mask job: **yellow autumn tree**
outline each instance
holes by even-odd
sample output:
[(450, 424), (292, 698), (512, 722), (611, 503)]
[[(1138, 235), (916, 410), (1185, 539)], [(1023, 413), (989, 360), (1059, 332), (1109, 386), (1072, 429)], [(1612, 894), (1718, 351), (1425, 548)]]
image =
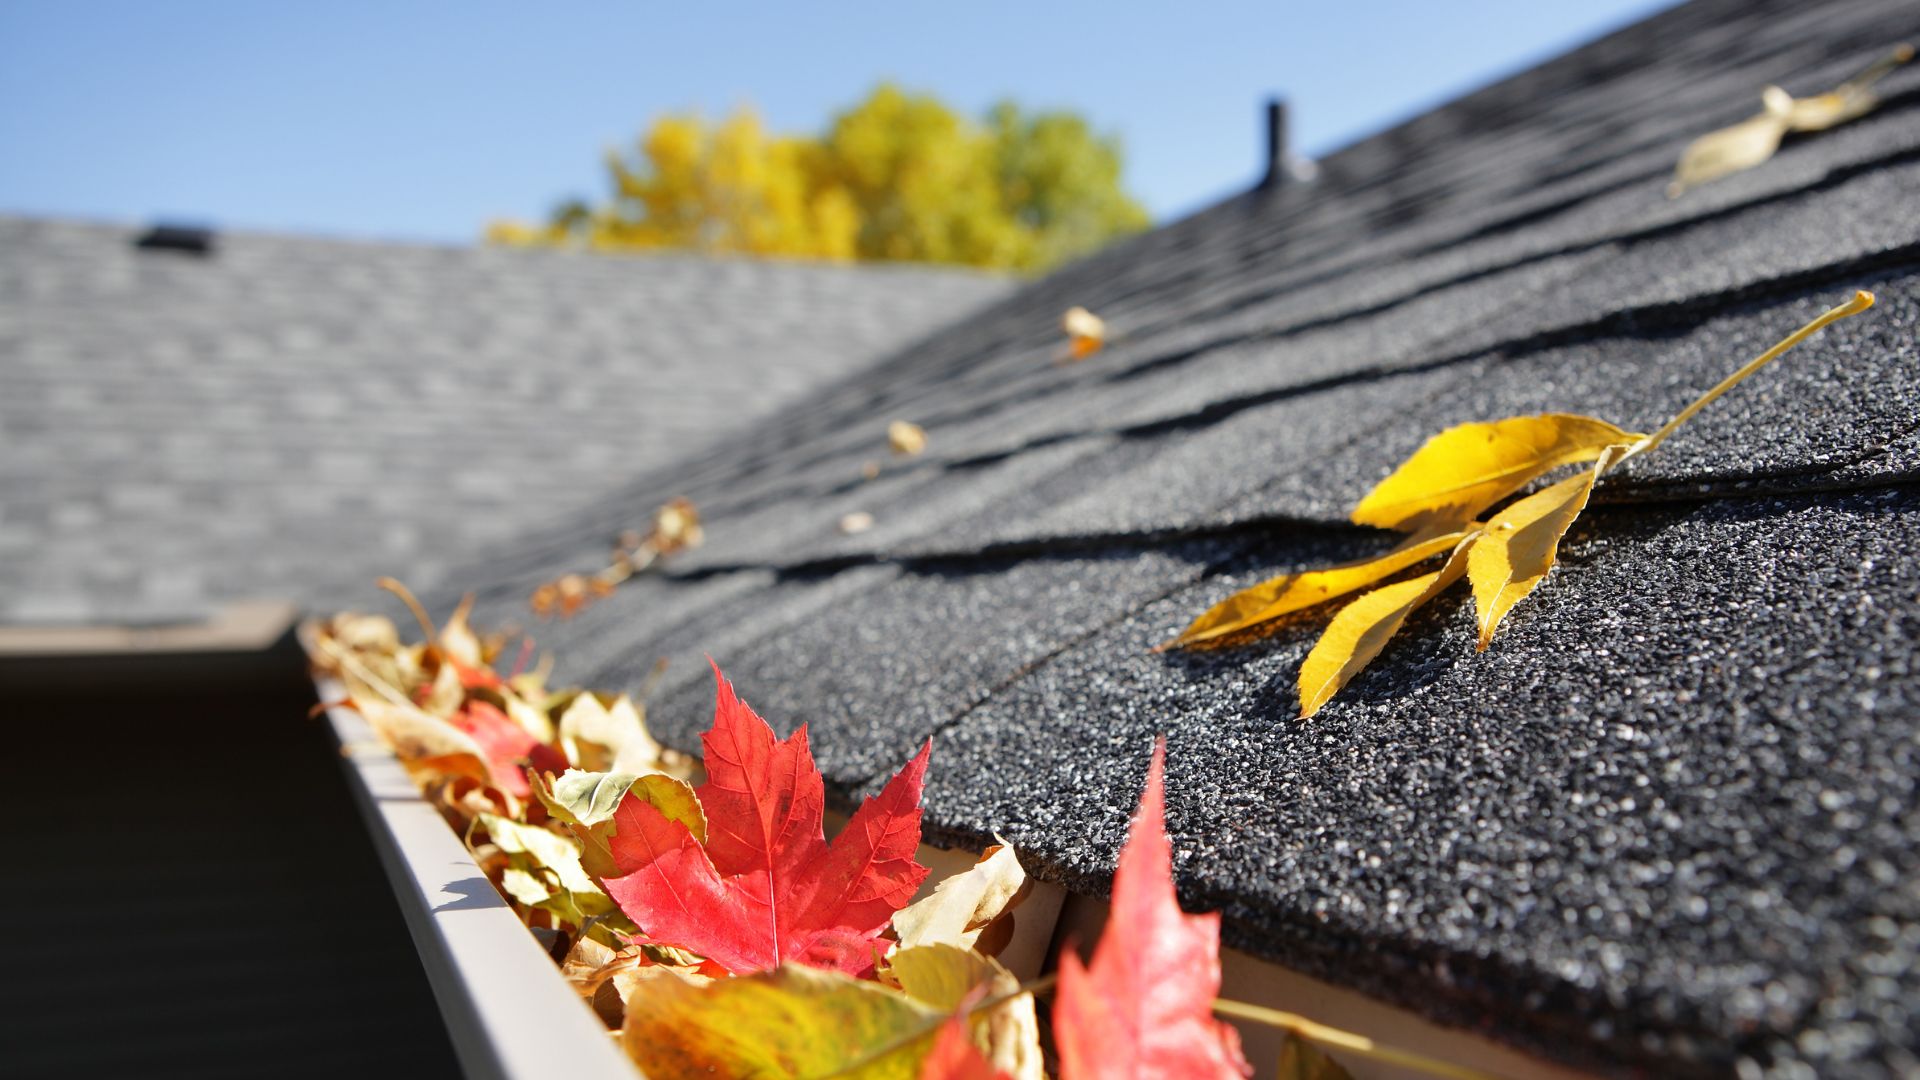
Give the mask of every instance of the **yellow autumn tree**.
[(642, 138), (633, 154), (608, 154), (612, 195), (605, 204), (564, 203), (543, 226), (504, 221), (490, 226), (487, 239), (499, 243), (624, 251), (674, 249), (723, 254), (950, 263), (998, 269), (1045, 269), (1148, 225), (1148, 216), (1121, 186), (1122, 156), (1117, 140), (1097, 135), (1082, 117), (1063, 112), (1026, 114), (1009, 102), (995, 107), (984, 124), (958, 114), (933, 97), (882, 84), (858, 105), (835, 116), (819, 138), (769, 134), (752, 109), (741, 109), (714, 127), (689, 114), (660, 117)]

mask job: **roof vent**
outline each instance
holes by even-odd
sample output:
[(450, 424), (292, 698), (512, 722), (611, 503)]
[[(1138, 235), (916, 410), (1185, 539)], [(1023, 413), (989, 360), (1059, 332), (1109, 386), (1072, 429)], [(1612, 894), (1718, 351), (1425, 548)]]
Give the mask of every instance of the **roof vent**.
[(156, 251), (203, 256), (210, 256), (214, 252), (215, 234), (213, 229), (203, 226), (163, 223), (156, 223), (134, 241), (135, 248), (145, 251)]
[(1266, 169), (1257, 187), (1262, 190), (1273, 189), (1295, 181), (1311, 181), (1319, 170), (1314, 162), (1296, 157), (1289, 152), (1287, 142), (1287, 127), (1288, 109), (1283, 99), (1271, 98), (1266, 104), (1265, 115), (1266, 155)]

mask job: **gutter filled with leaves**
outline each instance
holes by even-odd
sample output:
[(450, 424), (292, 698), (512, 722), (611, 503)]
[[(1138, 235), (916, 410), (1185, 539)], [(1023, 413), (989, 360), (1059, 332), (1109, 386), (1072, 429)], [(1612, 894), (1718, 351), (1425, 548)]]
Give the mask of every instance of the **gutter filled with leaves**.
[[(623, 1056), (654, 1080), (685, 1076), (1079, 1079), (1109, 1075), (1247, 1076), (1237, 1033), (1215, 1014), (1288, 1029), (1282, 1076), (1332, 1078), (1347, 1075), (1318, 1046), (1455, 1078), (1484, 1075), (1256, 1005), (1220, 1001), (1219, 916), (1183, 914), (1174, 895), (1162, 792), (1164, 744), (1154, 746), (1144, 794), (1115, 876), (1111, 915), (1088, 964), (1064, 949), (1058, 973), (1023, 984), (997, 959), (1028, 884), (1015, 851), (1002, 845), (914, 902), (928, 869), (918, 863), (921, 785), (935, 750), (929, 742), (829, 842), (824, 833), (824, 787), (802, 728), (784, 741), (716, 675), (718, 701), (702, 764), (662, 747), (646, 730), (643, 710), (628, 698), (547, 688), (543, 669), (497, 672), (506, 641), (473, 633), (464, 606), (437, 630), (415, 604), (426, 638), (409, 645), (385, 617), (344, 615), (306, 627), (304, 638), (350, 758), (385, 765), (385, 780), (362, 781), (368, 812), (389, 829), (381, 844), (397, 883), (414, 882), (410, 918), (468, 1071), (491, 1076), (603, 1076)], [(1051, 996), (1051, 1040), (1042, 1040), (1039, 997)], [(526, 944), (518, 949), (500, 939), (504, 926)]]

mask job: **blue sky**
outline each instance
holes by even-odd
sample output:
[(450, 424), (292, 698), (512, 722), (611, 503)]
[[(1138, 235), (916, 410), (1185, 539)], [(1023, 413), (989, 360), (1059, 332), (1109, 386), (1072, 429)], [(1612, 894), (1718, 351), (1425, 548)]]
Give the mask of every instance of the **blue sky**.
[(12, 0), (0, 4), (0, 211), (141, 221), (164, 216), (232, 227), (467, 242), (494, 216), (537, 216), (563, 195), (602, 193), (601, 150), (630, 139), (660, 111), (695, 109), (714, 117), (749, 102), (778, 130), (813, 131), (884, 78), (933, 93), (974, 114), (1004, 96), (1028, 106), (1076, 108), (1125, 140), (1128, 184), (1161, 219), (1195, 209), (1252, 180), (1260, 164), (1259, 103), (1274, 92), (1289, 98), (1295, 148), (1320, 154), (1667, 5), (1646, 0), (1473, 0), (1346, 0), (1342, 3), (998, 3), (847, 2), (619, 4), (444, 2), (257, 3)]

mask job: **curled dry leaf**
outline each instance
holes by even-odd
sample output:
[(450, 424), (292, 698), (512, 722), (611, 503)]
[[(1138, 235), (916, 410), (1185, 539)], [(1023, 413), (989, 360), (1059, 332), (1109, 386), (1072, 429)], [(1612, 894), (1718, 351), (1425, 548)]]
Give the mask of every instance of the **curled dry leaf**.
[[(766, 1080), (809, 1080), (855, 1070), (863, 1080), (914, 1080), (943, 1015), (898, 992), (835, 972), (789, 965), (774, 971), (704, 983), (668, 970), (627, 986), (623, 1046), (650, 1080), (709, 1080), (713, 1077), (754, 1077)], [(916, 1046), (914, 1036), (928, 1036)]]
[(896, 938), (902, 948), (939, 943), (966, 949), (973, 948), (988, 925), (1012, 909), (1024, 895), (1028, 879), (1012, 847), (1004, 842), (988, 850), (974, 866), (941, 882), (931, 894), (893, 914), (892, 923)]
[[(1720, 382), (1651, 435), (1633, 434), (1598, 419), (1572, 414), (1546, 414), (1455, 426), (1433, 437), (1361, 500), (1351, 516), (1356, 523), (1414, 532), (1413, 538), (1378, 558), (1274, 578), (1228, 597), (1201, 615), (1169, 645), (1193, 646), (1273, 623), (1275, 619), (1373, 584), (1450, 551), (1443, 568), (1372, 589), (1339, 611), (1300, 667), (1301, 718), (1311, 717), (1378, 654), (1413, 612), (1465, 575), (1471, 578), (1480, 630), (1477, 646), (1485, 650), (1507, 613), (1542, 582), (1556, 561), (1559, 543), (1582, 512), (1597, 481), (1619, 463), (1654, 450), (1680, 426), (1735, 385), (1827, 325), (1871, 308), (1873, 295), (1862, 291), (1807, 323)], [(1558, 467), (1589, 462), (1593, 467), (1509, 504), (1482, 524), (1477, 516)]]
[(1069, 361), (1076, 362), (1087, 359), (1102, 349), (1107, 339), (1107, 329), (1104, 320), (1082, 307), (1076, 306), (1067, 310), (1062, 317), (1062, 328), (1069, 338)]
[[(583, 692), (573, 698), (562, 712), (558, 726), (558, 740), (569, 762), (573, 767), (589, 772), (626, 772), (675, 771), (661, 768), (667, 754), (647, 729), (641, 711), (625, 694), (605, 699), (593, 693)], [(684, 770), (685, 762), (674, 762)]]
[(508, 865), (501, 884), (515, 899), (528, 906), (546, 910), (576, 928), (590, 919), (616, 913), (615, 905), (582, 865), (582, 849), (572, 840), (541, 827), (529, 825), (491, 814), (482, 814), (478, 820), (495, 846), (507, 857)]
[(893, 453), (900, 456), (916, 456), (925, 451), (927, 444), (926, 432), (919, 425), (903, 420), (894, 420), (888, 425), (887, 434), (889, 446)]
[(1787, 132), (1818, 132), (1865, 115), (1879, 103), (1871, 87), (1894, 68), (1913, 59), (1913, 48), (1904, 43), (1830, 92), (1799, 100), (1778, 87), (1768, 86), (1762, 92), (1763, 112), (1742, 122), (1699, 137), (1684, 150), (1668, 188), (1668, 197), (1677, 197), (1689, 189), (1763, 164), (1773, 156)]

